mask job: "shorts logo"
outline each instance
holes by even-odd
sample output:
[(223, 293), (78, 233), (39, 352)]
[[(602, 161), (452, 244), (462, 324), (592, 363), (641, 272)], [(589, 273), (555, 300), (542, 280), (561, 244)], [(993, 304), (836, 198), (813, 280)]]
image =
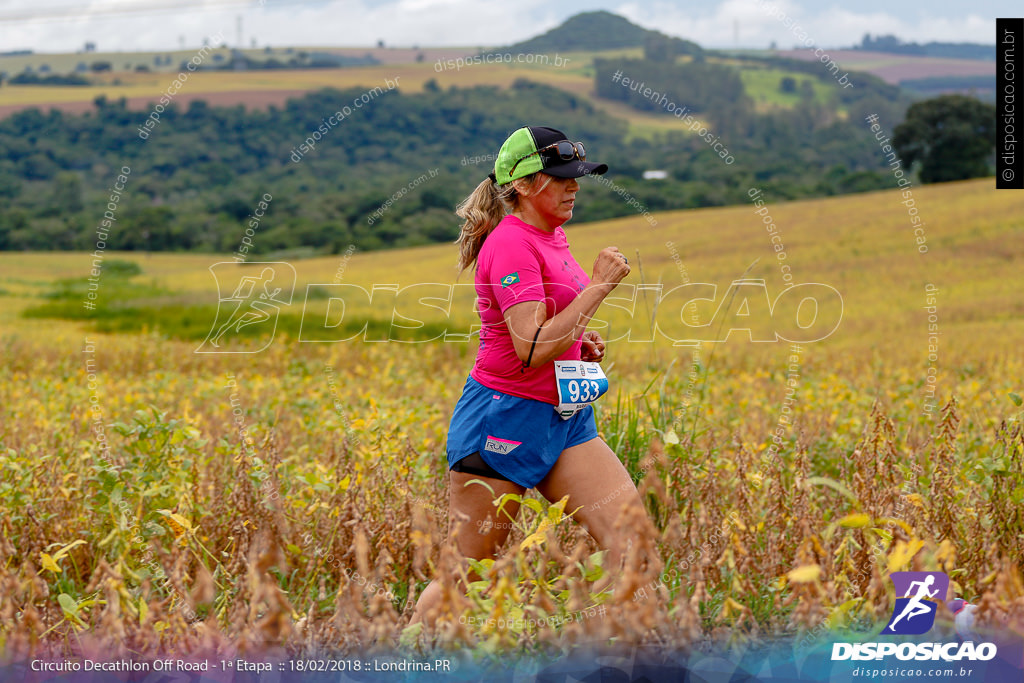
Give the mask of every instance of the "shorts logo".
[(520, 281), (520, 279), (517, 271), (505, 276), (500, 280), (502, 287), (505, 288), (514, 284)]
[(891, 576), (897, 596), (891, 620), (882, 633), (886, 635), (894, 634), (917, 635), (926, 633), (934, 624), (938, 602), (945, 600), (949, 585), (949, 580), (947, 574), (940, 572), (894, 572)]
[(485, 445), (484, 450), (500, 454), (506, 454), (512, 451), (523, 443), (521, 442), (502, 439), (488, 435)]

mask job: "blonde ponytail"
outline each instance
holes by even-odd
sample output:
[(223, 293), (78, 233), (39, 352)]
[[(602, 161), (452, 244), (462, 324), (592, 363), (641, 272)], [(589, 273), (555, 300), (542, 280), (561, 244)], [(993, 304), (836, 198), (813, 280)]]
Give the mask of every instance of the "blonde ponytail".
[[(455, 214), (464, 219), (459, 237), (456, 241), (460, 248), (460, 255), (457, 267), (460, 273), (475, 263), (483, 243), (487, 236), (507, 214), (516, 208), (522, 196), (511, 182), (501, 186), (497, 185), (489, 176), (482, 181), (467, 198), (456, 207)], [(553, 178), (540, 173), (535, 173), (523, 178), (531, 194), (542, 191)], [(534, 189), (538, 176), (543, 176), (546, 182), (538, 189)]]
[(504, 186), (499, 186), (487, 177), (475, 188), (473, 192), (456, 207), (456, 215), (464, 219), (459, 237), (456, 241), (460, 248), (460, 254), (457, 267), (460, 273), (475, 262), (485, 238), (497, 225), (507, 213), (512, 203), (512, 196), (517, 193), (511, 183)]

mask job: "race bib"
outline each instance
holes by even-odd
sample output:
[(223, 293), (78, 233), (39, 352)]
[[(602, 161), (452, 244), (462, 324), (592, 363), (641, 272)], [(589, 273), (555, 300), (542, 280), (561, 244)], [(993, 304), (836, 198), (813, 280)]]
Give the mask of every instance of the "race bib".
[(599, 363), (578, 361), (554, 361), (556, 382), (559, 402), (555, 409), (562, 419), (568, 419), (608, 391), (609, 383)]

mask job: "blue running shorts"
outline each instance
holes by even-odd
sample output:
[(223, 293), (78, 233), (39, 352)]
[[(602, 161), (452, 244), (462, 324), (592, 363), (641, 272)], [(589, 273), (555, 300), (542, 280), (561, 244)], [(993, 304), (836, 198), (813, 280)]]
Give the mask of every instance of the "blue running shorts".
[(549, 403), (510, 395), (484, 386), (470, 376), (455, 407), (450, 425), (446, 448), (449, 468), (471, 454), (478, 453), (487, 465), (508, 480), (527, 488), (535, 487), (552, 468), (563, 450), (598, 437), (593, 409), (590, 405), (564, 421)]

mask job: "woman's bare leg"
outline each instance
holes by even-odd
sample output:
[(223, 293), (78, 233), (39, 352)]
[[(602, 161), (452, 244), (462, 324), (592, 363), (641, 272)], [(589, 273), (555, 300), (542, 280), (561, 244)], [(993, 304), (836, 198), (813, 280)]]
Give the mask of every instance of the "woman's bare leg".
[[(449, 517), (449, 534), (456, 533), (456, 544), (461, 556), (478, 560), (493, 559), (504, 544), (512, 528), (512, 521), (516, 518), (520, 505), (514, 501), (508, 501), (500, 514), (494, 501), (508, 492), (523, 496), (525, 488), (512, 482), (459, 472), (450, 472), (451, 486)], [(440, 586), (436, 578), (424, 590), (419, 597), (410, 624), (432, 619), (431, 615), (440, 600)], [(494, 494), (479, 484), (465, 485), (474, 478), (484, 481), (494, 490)]]
[[(609, 574), (598, 587), (603, 588), (612, 581), (633, 539), (645, 534), (653, 546), (655, 530), (644, 508), (639, 494), (628, 472), (615, 454), (601, 438), (594, 439), (564, 450), (553, 468), (536, 488), (548, 501), (555, 502), (568, 495), (569, 499), (565, 509), (567, 513), (577, 510), (573, 516), (608, 554), (604, 565)], [(644, 520), (642, 528), (615, 528), (626, 507), (634, 508), (635, 518)], [(660, 564), (659, 558), (647, 558), (644, 562)]]

